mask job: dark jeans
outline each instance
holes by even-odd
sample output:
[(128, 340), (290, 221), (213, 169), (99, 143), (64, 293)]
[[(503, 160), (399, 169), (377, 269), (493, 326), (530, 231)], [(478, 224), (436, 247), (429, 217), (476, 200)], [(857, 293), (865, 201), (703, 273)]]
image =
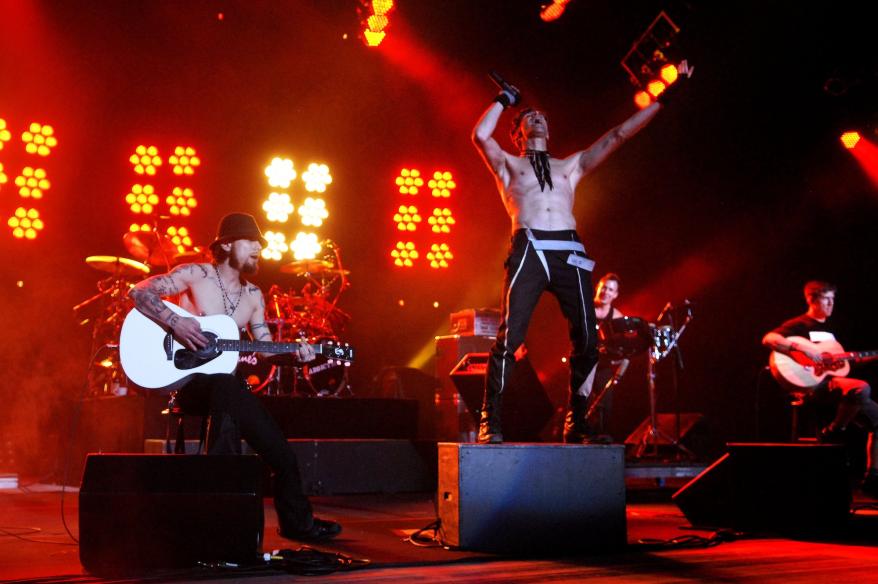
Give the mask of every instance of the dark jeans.
[(230, 374), (197, 374), (177, 392), (177, 402), (185, 413), (196, 415), (211, 415), (210, 430), (207, 438), (208, 454), (227, 454), (240, 453), (240, 438), (244, 439), (271, 469), (274, 477), (274, 501), (281, 532), (292, 533), (310, 529), (313, 524), (313, 517), (311, 505), (303, 493), (297, 460), (280, 428), (257, 397), (253, 395), (242, 381)]
[[(571, 251), (544, 251), (548, 269), (548, 274), (524, 230), (518, 230), (512, 237), (510, 252), (505, 264), (506, 272), (500, 324), (496, 341), (490, 352), (486, 382), (485, 403), (498, 398), (508, 384), (515, 362), (514, 354), (524, 341), (531, 316), (542, 293), (547, 290), (555, 296), (568, 323), (568, 331), (572, 346), (570, 358), (570, 378), (571, 394), (576, 394), (597, 363), (595, 316), (592, 294), (591, 272), (568, 264), (566, 260), (571, 255)], [(551, 240), (579, 241), (575, 231), (532, 231), (536, 239)], [(582, 389), (587, 393), (589, 387)]]

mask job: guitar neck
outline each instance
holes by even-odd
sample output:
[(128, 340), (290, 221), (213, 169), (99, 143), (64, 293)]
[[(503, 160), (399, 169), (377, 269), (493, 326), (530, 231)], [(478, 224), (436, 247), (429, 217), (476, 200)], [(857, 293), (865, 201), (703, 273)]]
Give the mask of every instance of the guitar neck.
[(866, 361), (878, 358), (878, 350), (874, 350), (872, 351), (848, 352), (837, 355), (833, 355), (832, 357), (840, 360), (857, 361)]
[[(292, 353), (296, 351), (298, 347), (298, 343), (289, 343), (261, 341), (222, 339), (217, 339), (217, 348), (222, 351), (249, 352), (274, 353)], [(322, 354), (323, 345), (318, 344), (316, 345), (311, 345), (317, 354)]]

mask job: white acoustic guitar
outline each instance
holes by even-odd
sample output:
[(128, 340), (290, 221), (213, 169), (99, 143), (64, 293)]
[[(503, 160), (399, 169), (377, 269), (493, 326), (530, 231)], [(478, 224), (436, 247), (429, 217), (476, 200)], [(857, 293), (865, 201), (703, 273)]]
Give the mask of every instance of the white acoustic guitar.
[[(244, 340), (240, 339), (238, 326), (231, 317), (224, 315), (198, 317), (165, 300), (166, 305), (174, 312), (184, 317), (194, 318), (199, 322), (203, 333), (210, 341), (206, 347), (197, 351), (190, 350), (181, 344), (165, 329), (136, 309), (131, 310), (123, 323), (120, 336), (120, 359), (125, 374), (136, 384), (142, 387), (172, 389), (180, 386), (193, 374), (232, 373), (238, 366), (238, 352), (291, 353), (296, 351), (298, 343), (282, 343)], [(317, 354), (326, 356), (330, 360), (348, 364), (353, 360), (353, 347), (328, 341), (312, 346)]]
[(817, 364), (800, 351), (793, 351), (790, 356), (773, 350), (770, 356), (769, 363), (772, 374), (777, 381), (782, 385), (793, 391), (812, 389), (820, 384), (828, 375), (844, 377), (850, 373), (850, 361), (858, 362), (878, 359), (878, 351), (845, 352), (840, 343), (835, 340), (826, 340), (818, 342), (813, 342), (805, 338), (791, 335), (787, 340), (799, 346), (814, 348), (822, 353), (823, 359)]

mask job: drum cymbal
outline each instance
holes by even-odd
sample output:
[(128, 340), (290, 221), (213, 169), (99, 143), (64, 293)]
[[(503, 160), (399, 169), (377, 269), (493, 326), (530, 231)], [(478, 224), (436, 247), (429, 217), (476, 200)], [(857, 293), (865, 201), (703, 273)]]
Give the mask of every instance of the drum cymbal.
[(305, 274), (305, 273), (314, 274), (322, 273), (328, 271), (332, 271), (334, 266), (331, 262), (324, 260), (310, 259), (312, 260), (297, 260), (281, 266), (280, 270), (282, 273)]
[(90, 256), (85, 259), (85, 263), (97, 270), (118, 275), (132, 275), (141, 276), (149, 274), (150, 270), (149, 267), (138, 261), (123, 257), (111, 256)]
[(139, 231), (137, 232), (128, 232), (123, 237), (123, 241), (126, 249), (137, 259), (153, 265), (159, 264), (164, 265), (168, 265), (177, 253), (176, 247), (167, 235), (160, 235), (152, 231)]

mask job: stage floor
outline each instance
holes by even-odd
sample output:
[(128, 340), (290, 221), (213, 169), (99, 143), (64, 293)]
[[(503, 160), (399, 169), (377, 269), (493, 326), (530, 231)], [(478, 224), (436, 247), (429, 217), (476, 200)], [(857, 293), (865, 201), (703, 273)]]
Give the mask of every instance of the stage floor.
[[(436, 517), (432, 493), (397, 495), (362, 495), (313, 498), (317, 515), (341, 521), (345, 528), (339, 539), (316, 548), (370, 561), (367, 567), (320, 576), (320, 581), (353, 582), (577, 582), (587, 579), (592, 582), (779, 582), (786, 584), (822, 582), (870, 581), (869, 574), (878, 573), (878, 557), (874, 547), (878, 540), (878, 513), (874, 501), (857, 497), (850, 527), (844, 535), (822, 541), (749, 536), (712, 546), (676, 547), (659, 543), (683, 536), (711, 537), (711, 532), (692, 530), (678, 508), (668, 501), (671, 490), (629, 490), (627, 511), (629, 547), (623, 553), (552, 558), (507, 557), (433, 547), (419, 547), (405, 540), (413, 532), (430, 524)], [(78, 548), (65, 531), (62, 521), (62, 496), (59, 486), (35, 484), (17, 489), (0, 490), (0, 577), (3, 581), (64, 582), (102, 581), (85, 575), (78, 558)], [(279, 571), (251, 570), (244, 573), (175, 573), (142, 579), (151, 582), (223, 581), (288, 582), (291, 576)], [(278, 537), (272, 504), (266, 500), (265, 550), (298, 548), (296, 544)], [(77, 534), (77, 491), (68, 489), (63, 498), (63, 512), (72, 533)]]

